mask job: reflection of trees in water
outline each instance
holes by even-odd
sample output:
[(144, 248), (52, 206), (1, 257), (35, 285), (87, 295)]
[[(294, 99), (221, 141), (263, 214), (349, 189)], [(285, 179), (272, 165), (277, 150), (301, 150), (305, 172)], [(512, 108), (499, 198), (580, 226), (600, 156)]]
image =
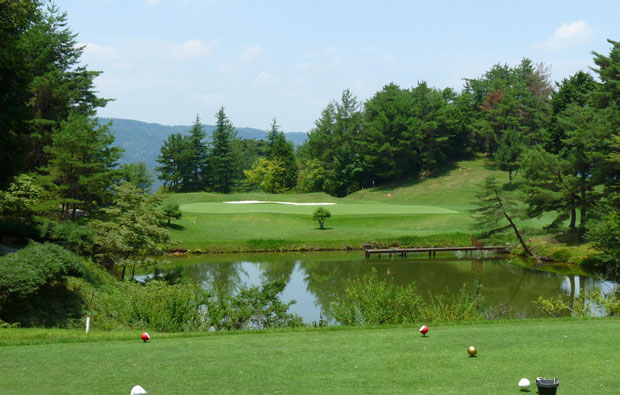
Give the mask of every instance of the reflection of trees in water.
[[(297, 264), (306, 284), (306, 291), (315, 298), (315, 304), (325, 317), (330, 317), (330, 303), (343, 295), (348, 281), (370, 273), (374, 267), (380, 279), (390, 278), (395, 285), (405, 286), (415, 281), (419, 294), (428, 301), (430, 293), (435, 296), (449, 292), (456, 294), (464, 284), (474, 293), (480, 286), (488, 306), (502, 306), (503, 315), (517, 316), (531, 316), (538, 313), (532, 302), (540, 296), (547, 298), (562, 294), (575, 298), (583, 291), (589, 292), (594, 287), (598, 287), (599, 281), (592, 278), (567, 276), (533, 270), (515, 264), (508, 260), (458, 260), (437, 258), (431, 260), (411, 258), (372, 258), (368, 260), (355, 258), (335, 260), (323, 259), (319, 256), (305, 257), (283, 255), (274, 257), (249, 259), (253, 262), (222, 262), (185, 266), (186, 275), (191, 279), (199, 281), (209, 288), (213, 288), (215, 284), (229, 295), (238, 291), (248, 274), (244, 269), (245, 265), (255, 265), (259, 272), (258, 277), (250, 280), (263, 282), (281, 280), (289, 284)], [(304, 293), (302, 289), (291, 289), (293, 294)]]
[(321, 308), (322, 315), (326, 317), (331, 317), (329, 308), (332, 301), (343, 295), (348, 279), (360, 277), (369, 272), (371, 267), (364, 262), (350, 261), (341, 262), (312, 260), (304, 260), (300, 262), (300, 268), (304, 270), (304, 279), (306, 283), (306, 288), (315, 298), (315, 305)]
[(208, 289), (213, 290), (217, 290), (225, 295), (231, 295), (238, 291), (243, 284), (242, 277), (247, 275), (242, 266), (242, 262), (213, 262), (185, 267), (186, 275), (192, 280), (200, 282)]
[(289, 283), (292, 274), (295, 268), (296, 261), (286, 260), (280, 260), (276, 261), (272, 261), (262, 262), (257, 263), (260, 270), (260, 276), (263, 283), (277, 281), (275, 280), (280, 280), (287, 284)]

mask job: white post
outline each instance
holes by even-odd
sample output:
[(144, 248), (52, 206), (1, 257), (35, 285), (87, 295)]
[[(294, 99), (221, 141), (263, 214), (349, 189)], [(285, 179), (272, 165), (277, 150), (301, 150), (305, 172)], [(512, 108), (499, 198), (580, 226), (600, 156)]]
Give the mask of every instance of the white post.
[(85, 332), (88, 333), (90, 328), (90, 318), (91, 317), (87, 316), (86, 323), (86, 327)]

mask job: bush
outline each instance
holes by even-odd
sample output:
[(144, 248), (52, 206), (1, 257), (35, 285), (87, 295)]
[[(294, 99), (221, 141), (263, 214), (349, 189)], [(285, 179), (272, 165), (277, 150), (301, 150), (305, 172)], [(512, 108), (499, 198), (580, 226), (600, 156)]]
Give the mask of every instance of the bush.
[(378, 279), (376, 269), (373, 268), (372, 273), (361, 278), (349, 281), (345, 290), (345, 295), (332, 303), (331, 308), (334, 319), (342, 325), (370, 325), (395, 324), (414, 321), (420, 319), (422, 302), (413, 283), (406, 287), (392, 285), (392, 281)]
[(152, 330), (167, 332), (175, 332), (197, 330), (202, 330), (208, 328), (204, 313), (204, 306), (208, 303), (209, 293), (196, 285), (183, 284), (169, 285), (160, 281), (151, 281), (145, 285), (127, 282), (121, 283), (114, 289), (110, 289), (94, 298), (94, 306), (98, 313), (94, 319), (109, 326), (111, 321), (118, 323), (122, 326), (137, 328), (148, 328)]
[(228, 330), (249, 328), (260, 329), (279, 327), (296, 327), (302, 325), (302, 318), (296, 315), (288, 313), (289, 306), (296, 302), (283, 303), (279, 298), (279, 294), (285, 289), (285, 281), (276, 280), (257, 287), (244, 288), (235, 296), (225, 296), (220, 292), (216, 297), (209, 300), (206, 311), (209, 321), (209, 325), (215, 328)]
[(595, 290), (589, 293), (582, 292), (578, 297), (573, 300), (566, 296), (559, 296), (547, 298), (540, 297), (534, 303), (540, 311), (552, 317), (569, 316), (582, 317), (609, 316), (620, 316), (620, 302), (616, 295), (616, 290), (608, 294), (604, 294), (599, 290)]
[(143, 328), (165, 332), (199, 331), (214, 328), (218, 330), (257, 329), (302, 325), (301, 317), (288, 313), (288, 307), (295, 302), (283, 303), (278, 298), (284, 287), (284, 282), (268, 283), (260, 287), (243, 288), (237, 295), (231, 296), (219, 292), (211, 293), (201, 288), (199, 284), (168, 284), (164, 281), (152, 280), (145, 284), (126, 282), (107, 288), (93, 297), (93, 324), (106, 329), (118, 327)]
[(75, 253), (79, 255), (91, 255), (94, 251), (96, 233), (92, 228), (72, 222), (67, 222), (65, 223), (59, 223), (52, 227), (49, 238)]
[(22, 326), (66, 326), (72, 321), (79, 318), (82, 310), (82, 298), (67, 289), (64, 280), (64, 276), (81, 276), (83, 272), (80, 258), (58, 245), (33, 243), (23, 249), (0, 258), (0, 319), (10, 322), (20, 322)]
[(431, 297), (428, 301), (424, 301), (418, 294), (415, 285), (411, 284), (406, 287), (394, 285), (391, 280), (380, 280), (375, 269), (371, 273), (360, 279), (350, 280), (345, 289), (345, 296), (337, 299), (330, 307), (334, 320), (343, 325), (375, 325), (426, 322), (475, 320), (484, 318), (482, 302), (482, 298), (479, 294), (473, 295), (468, 292), (465, 285), (457, 295), (450, 294)]
[(587, 238), (594, 242), (595, 247), (603, 251), (600, 257), (603, 267), (611, 277), (620, 277), (620, 215), (615, 212), (610, 212), (599, 221), (592, 221), (590, 228), (587, 234)]
[(16, 252), (0, 257), (0, 297), (13, 298), (23, 298), (38, 291), (41, 287), (54, 281), (61, 280), (63, 276), (81, 276), (83, 272), (79, 257), (57, 245), (48, 243), (42, 244), (33, 242), (25, 248)]

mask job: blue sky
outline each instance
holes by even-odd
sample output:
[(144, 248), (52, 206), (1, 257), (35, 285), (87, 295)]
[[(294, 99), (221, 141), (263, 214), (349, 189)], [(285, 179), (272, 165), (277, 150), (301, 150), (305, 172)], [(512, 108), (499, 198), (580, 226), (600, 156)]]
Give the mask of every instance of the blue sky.
[(285, 132), (309, 131), (325, 106), (348, 88), (363, 102), (391, 81), (406, 89), (426, 80), (432, 87), (461, 89), (464, 78), (477, 78), (496, 63), (517, 65), (524, 56), (552, 67), (552, 80), (559, 80), (592, 65), (592, 50), (608, 55), (610, 46), (605, 39), (620, 40), (620, 1), (436, 1), (324, 1), (106, 0), (58, 0), (57, 5), (68, 14), (70, 27), (86, 47), (82, 60), (91, 69), (105, 72), (95, 81), (101, 96), (115, 99), (98, 115), (174, 125), (190, 125), (198, 113), (203, 123), (213, 124), (216, 111), (223, 105), (234, 126), (267, 129), (275, 116)]

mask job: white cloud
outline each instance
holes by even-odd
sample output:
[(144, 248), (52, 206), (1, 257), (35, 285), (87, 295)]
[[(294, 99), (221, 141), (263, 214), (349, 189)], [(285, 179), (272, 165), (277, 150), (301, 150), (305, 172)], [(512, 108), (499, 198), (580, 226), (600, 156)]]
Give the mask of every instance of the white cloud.
[(300, 87), (308, 85), (308, 81), (306, 78), (302, 77), (294, 77), (290, 79), (289, 85), (293, 87)]
[(173, 49), (173, 56), (178, 59), (183, 59), (194, 58), (210, 54), (217, 41), (214, 40), (207, 42), (200, 40), (195, 39), (191, 39), (179, 45), (175, 45)]
[(336, 50), (334, 47), (329, 47), (324, 51), (324, 55), (327, 59), (327, 63), (329, 67), (334, 68), (339, 68), (344, 62), (344, 56), (340, 55)]
[(317, 69), (316, 65), (313, 65), (308, 62), (304, 61), (305, 62), (300, 63), (295, 66), (295, 70), (302, 72), (316, 71)]
[(381, 56), (376, 57), (374, 62), (383, 65), (392, 66), (396, 66), (398, 63), (398, 59), (397, 57), (393, 55), (388, 53)]
[(535, 44), (535, 47), (550, 50), (558, 50), (570, 48), (587, 42), (593, 37), (593, 31), (592, 27), (583, 21), (578, 21), (568, 24), (565, 23), (554, 31), (555, 32), (544, 41)]
[(258, 85), (268, 85), (276, 83), (280, 80), (279, 79), (278, 77), (272, 74), (265, 72), (261, 72), (261, 73), (257, 75), (254, 79), (254, 83)]
[(258, 45), (255, 45), (248, 47), (245, 49), (240, 53), (239, 52), (239, 57), (242, 61), (246, 62), (250, 61), (258, 56), (262, 51), (262, 47)]
[(86, 43), (80, 43), (79, 46), (84, 48), (84, 55), (88, 57), (92, 57), (103, 58), (108, 59), (117, 57), (119, 52), (118, 52), (117, 48), (111, 46), (99, 45), (94, 43), (88, 42)]

